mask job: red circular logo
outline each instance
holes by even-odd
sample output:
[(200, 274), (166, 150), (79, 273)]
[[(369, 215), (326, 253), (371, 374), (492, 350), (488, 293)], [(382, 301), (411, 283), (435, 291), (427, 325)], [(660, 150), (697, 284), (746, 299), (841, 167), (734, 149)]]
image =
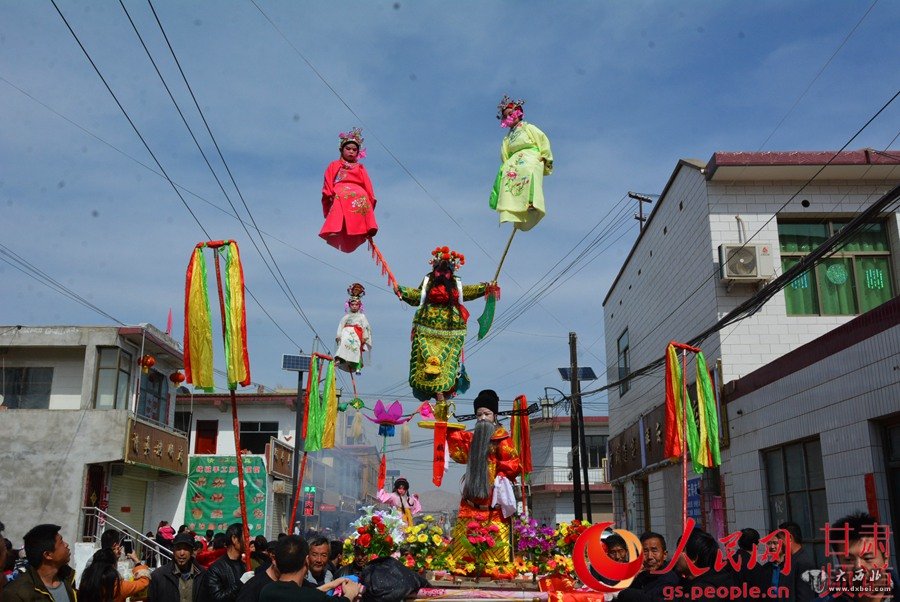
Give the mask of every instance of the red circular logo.
[[(629, 560), (625, 563), (615, 561), (608, 556), (604, 545), (601, 540), (602, 533), (613, 525), (612, 521), (593, 525), (581, 534), (575, 544), (573, 554), (573, 563), (576, 574), (585, 585), (599, 592), (614, 592), (627, 588), (641, 569), (643, 561), (642, 547), (637, 536), (629, 531), (622, 529), (612, 530), (625, 540)], [(598, 579), (595, 574), (610, 582), (606, 583)]]

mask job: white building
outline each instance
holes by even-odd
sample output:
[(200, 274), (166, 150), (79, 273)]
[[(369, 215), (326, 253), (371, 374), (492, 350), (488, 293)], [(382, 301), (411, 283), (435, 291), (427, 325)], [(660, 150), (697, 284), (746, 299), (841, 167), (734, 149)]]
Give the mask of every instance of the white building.
[[(156, 529), (158, 516), (173, 514), (178, 499), (172, 495), (184, 489), (189, 453), (186, 436), (174, 429), (174, 385), (169, 378), (184, 362), (176, 341), (151, 325), (121, 327), (51, 326), (46, 327), (0, 326), (0, 363), (3, 400), (0, 408), (0, 469), (5, 485), (0, 491), (0, 512), (10, 538), (18, 541), (34, 525), (47, 522), (61, 525), (63, 538), (72, 543), (95, 535), (96, 522), (79, 519), (82, 507), (98, 507), (141, 533)], [(141, 358), (152, 357), (153, 365), (141, 366)]]
[[(296, 390), (270, 394), (241, 393), (236, 395), (238, 402), (239, 438), (243, 457), (258, 458), (257, 464), (265, 466), (265, 479), (259, 492), (266, 498), (257, 505), (265, 515), (249, 522), (263, 527), (254, 530), (271, 539), (281, 532), (290, 532), (293, 469), (292, 458), (296, 435)], [(355, 441), (347, 437), (347, 414), (339, 412), (335, 448), (309, 454), (303, 480), (304, 487), (316, 487), (312, 497), (301, 496), (296, 517), (308, 527), (342, 533), (350, 522), (358, 518), (359, 506), (375, 503), (378, 463), (377, 450), (363, 440)], [(176, 422), (189, 432), (192, 461), (196, 464), (205, 458), (234, 459), (236, 450), (229, 394), (180, 394), (177, 398)], [(205, 494), (197, 487), (194, 479), (189, 479), (189, 484), (180, 494), (177, 508), (171, 520), (176, 524), (187, 524), (199, 532), (207, 529), (208, 514), (205, 518), (199, 507)], [(208, 527), (218, 531), (220, 526), (234, 521), (236, 517), (227, 512)], [(234, 500), (223, 500), (230, 511), (236, 506)], [(306, 507), (314, 513), (310, 516), (303, 516)]]
[[(573, 477), (570, 417), (555, 417), (547, 420), (534, 420), (531, 425), (532, 459), (534, 469), (530, 479), (531, 505), (530, 513), (537, 521), (551, 526), (561, 522), (568, 522), (575, 519), (573, 491)], [(584, 421), (587, 454), (588, 478), (590, 483), (591, 517), (595, 523), (612, 520), (612, 505), (611, 490), (606, 473), (606, 452), (608, 433), (608, 419), (604, 416), (585, 416)], [(587, 507), (583, 506), (584, 514), (587, 519)], [(579, 460), (584, 466), (584, 457)]]
[[(900, 160), (897, 155), (865, 150), (841, 152), (715, 153), (707, 163), (693, 160), (679, 161), (604, 301), (606, 352), (611, 361), (606, 375), (610, 383), (662, 357), (669, 340), (686, 341), (715, 324), (722, 316), (755, 293), (759, 285), (790, 266), (900, 182)], [(865, 233), (771, 299), (758, 313), (708, 337), (701, 345), (718, 386), (745, 375), (891, 299), (898, 290), (900, 266), (891, 256), (900, 246), (900, 215), (895, 211), (879, 217)], [(617, 523), (637, 532), (652, 528), (673, 541), (681, 532), (681, 468), (663, 463), (664, 401), (663, 371), (659, 370), (650, 378), (637, 378), (609, 391), (610, 425), (610, 469)], [(742, 435), (722, 412), (723, 467), (690, 478), (700, 488), (692, 500), (692, 512), (714, 535), (747, 526), (767, 531), (772, 523), (745, 525), (734, 511), (734, 490), (748, 486), (730, 467), (729, 440)], [(748, 243), (723, 271), (719, 252)]]
[[(815, 533), (812, 544), (819, 560), (824, 556), (824, 534), (818, 529), (854, 511), (867, 511), (885, 525), (900, 526), (900, 313), (900, 296), (896, 298), (725, 386), (724, 400), (732, 433), (727, 468), (730, 475), (727, 502), (733, 527), (771, 528), (789, 519), (799, 523), (805, 532)], [(892, 528), (894, 552), (899, 549), (896, 528)]]

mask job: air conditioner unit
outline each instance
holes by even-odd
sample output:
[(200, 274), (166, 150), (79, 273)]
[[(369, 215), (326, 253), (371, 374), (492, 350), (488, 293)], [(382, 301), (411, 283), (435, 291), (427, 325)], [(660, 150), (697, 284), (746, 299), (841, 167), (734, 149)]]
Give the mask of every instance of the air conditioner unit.
[(727, 243), (719, 246), (720, 276), (722, 280), (730, 283), (737, 282), (757, 282), (771, 280), (774, 276), (774, 264), (770, 245), (764, 244), (753, 244)]

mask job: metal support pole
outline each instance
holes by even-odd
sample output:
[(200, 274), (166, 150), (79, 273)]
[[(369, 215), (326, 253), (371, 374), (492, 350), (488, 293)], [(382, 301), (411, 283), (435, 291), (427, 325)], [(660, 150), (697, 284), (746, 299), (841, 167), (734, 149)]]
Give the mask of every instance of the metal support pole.
[[(290, 508), (295, 508), (297, 504), (297, 487), (300, 464), (300, 458), (304, 444), (302, 432), (302, 426), (304, 411), (303, 371), (298, 371), (298, 378), (297, 393), (295, 405), (295, 423), (294, 446), (292, 465), (292, 487), (293, 493), (291, 500)], [(290, 533), (293, 534), (295, 526), (292, 523), (289, 527)]]
[(573, 492), (574, 513), (576, 519), (580, 521), (585, 520), (583, 511), (579, 451), (580, 446), (578, 432), (578, 378), (576, 332), (569, 332), (570, 358), (570, 391), (571, 395), (570, 426), (572, 462)]
[(577, 405), (577, 413), (578, 417), (577, 424), (579, 436), (579, 444), (583, 475), (583, 488), (585, 499), (586, 510), (585, 514), (588, 522), (593, 523), (590, 486), (589, 471), (590, 458), (587, 451), (583, 408), (581, 403), (580, 382), (576, 375), (575, 382), (577, 385), (577, 393), (572, 402)]

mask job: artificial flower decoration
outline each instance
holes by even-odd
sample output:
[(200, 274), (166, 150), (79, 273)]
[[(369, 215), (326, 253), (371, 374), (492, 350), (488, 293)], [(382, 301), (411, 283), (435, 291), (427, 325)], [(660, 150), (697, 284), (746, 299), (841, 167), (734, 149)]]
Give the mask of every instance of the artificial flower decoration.
[(435, 420), (435, 415), (432, 406), (427, 402), (423, 402), (420, 406), (417, 411), (421, 416), (424, 420)]
[(390, 437), (395, 435), (395, 426), (408, 422), (413, 416), (404, 416), (402, 406), (399, 401), (394, 401), (387, 409), (381, 399), (378, 399), (374, 411), (374, 418), (366, 416), (370, 421), (379, 424), (379, 429), (378, 434), (385, 437)]

